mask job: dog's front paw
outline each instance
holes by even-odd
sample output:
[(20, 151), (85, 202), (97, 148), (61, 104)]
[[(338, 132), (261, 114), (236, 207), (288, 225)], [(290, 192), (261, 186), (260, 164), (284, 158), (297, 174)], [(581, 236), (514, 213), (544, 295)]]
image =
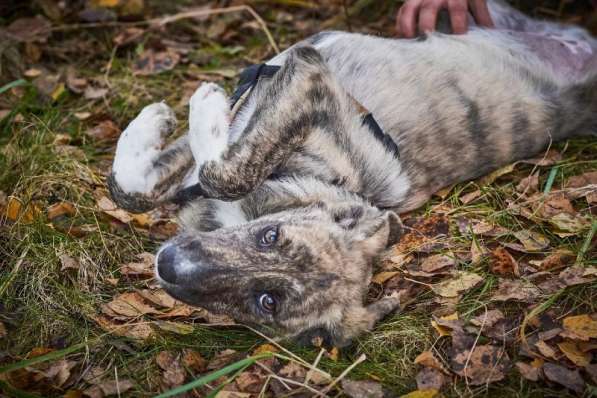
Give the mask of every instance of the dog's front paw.
[(230, 112), (228, 99), (224, 89), (213, 83), (203, 83), (196, 91), (190, 99), (189, 128), (189, 143), (197, 164), (199, 166), (206, 161), (218, 159), (227, 146), (228, 136), (228, 130), (230, 118)]
[(177, 123), (173, 110), (163, 102), (158, 103), (154, 103), (143, 108), (139, 115), (132, 121), (123, 133), (124, 139), (130, 139), (132, 145), (140, 149), (152, 148), (162, 148), (164, 139), (172, 133), (176, 127)]

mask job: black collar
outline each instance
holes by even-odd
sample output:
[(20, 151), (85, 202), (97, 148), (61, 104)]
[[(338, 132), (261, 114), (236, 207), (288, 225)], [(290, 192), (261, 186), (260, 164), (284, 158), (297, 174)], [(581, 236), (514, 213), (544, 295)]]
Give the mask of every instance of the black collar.
[[(249, 66), (241, 72), (238, 85), (235, 91), (231, 97), (231, 108), (234, 115), (255, 86), (261, 77), (272, 77), (280, 68), (280, 66), (274, 65), (268, 65), (264, 63)], [(399, 158), (399, 150), (397, 145), (391, 137), (383, 131), (371, 113), (365, 110), (366, 113), (362, 116), (362, 123), (368, 126), (373, 135), (377, 139), (389, 150), (393, 153), (396, 158)], [(361, 106), (355, 99), (355, 101), (360, 108), (367, 109)]]

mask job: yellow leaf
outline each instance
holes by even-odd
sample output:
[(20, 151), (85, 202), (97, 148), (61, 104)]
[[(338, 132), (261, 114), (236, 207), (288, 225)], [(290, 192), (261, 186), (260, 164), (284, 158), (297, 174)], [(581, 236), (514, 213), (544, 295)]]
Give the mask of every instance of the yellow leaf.
[(560, 349), (568, 359), (578, 366), (586, 367), (590, 363), (592, 356), (589, 352), (582, 352), (576, 342), (570, 341), (564, 341), (557, 344)]
[(17, 220), (22, 207), (21, 202), (17, 199), (13, 197), (10, 197), (9, 201), (6, 208), (6, 214), (7, 218), (13, 221)]
[(254, 356), (265, 353), (275, 353), (279, 351), (278, 348), (271, 344), (263, 344), (259, 346), (252, 352), (252, 356)]
[(117, 6), (120, 4), (120, 0), (93, 0), (92, 4), (96, 6), (97, 7), (101, 7), (112, 8)]
[(574, 333), (586, 339), (591, 338), (597, 338), (597, 320), (593, 317), (587, 314), (566, 317), (563, 321), (564, 330), (565, 329)]
[(381, 284), (392, 278), (400, 272), (394, 271), (385, 271), (377, 274), (372, 277), (372, 282), (382, 285)]
[(401, 396), (401, 398), (433, 398), (438, 396), (439, 395), (439, 391), (435, 389), (429, 389), (427, 390), (417, 390)]
[(477, 274), (465, 271), (459, 271), (455, 273), (455, 278), (444, 281), (437, 284), (432, 287), (433, 291), (440, 296), (448, 298), (452, 297), (456, 297), (460, 294), (474, 287), (482, 281), (484, 278)]
[(59, 83), (49, 96), (55, 101), (63, 94), (65, 90), (65, 86), (64, 83)]
[[(440, 337), (443, 336), (450, 336), (452, 331), (448, 328), (444, 326), (439, 325), (435, 320), (431, 320), (431, 324), (433, 328), (437, 331)], [(456, 311), (455, 313), (441, 317), (440, 318), (440, 319), (445, 320), (458, 320), (458, 314)], [(419, 357), (416, 358), (419, 359)]]

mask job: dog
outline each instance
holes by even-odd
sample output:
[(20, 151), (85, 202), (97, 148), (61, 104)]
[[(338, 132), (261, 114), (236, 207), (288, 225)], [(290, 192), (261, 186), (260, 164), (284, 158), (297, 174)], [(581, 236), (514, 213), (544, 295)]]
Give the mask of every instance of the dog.
[(300, 339), (321, 336), (332, 345), (343, 346), (400, 306), (399, 299), (391, 295), (365, 306), (363, 302), (370, 282), (372, 258), (400, 239), (402, 225), (397, 214), (419, 208), (438, 190), (455, 183), (475, 178), (509, 163), (535, 155), (556, 141), (597, 132), (597, 40), (580, 28), (533, 20), (497, 0), (489, 3), (496, 29), (472, 29), (465, 35), (427, 34), (408, 41), (339, 32), (324, 32), (300, 42), (264, 64), (250, 68), (241, 76), (241, 85), (231, 100), (217, 84), (202, 84), (190, 99), (189, 132), (166, 145), (166, 139), (176, 127), (175, 115), (164, 102), (146, 106), (120, 136), (108, 185), (117, 205), (132, 212), (142, 212), (171, 201), (185, 205), (180, 214), (181, 233), (163, 244), (156, 255), (156, 278), (170, 295), (187, 303), (231, 316), (240, 322), (257, 325), (276, 334)]

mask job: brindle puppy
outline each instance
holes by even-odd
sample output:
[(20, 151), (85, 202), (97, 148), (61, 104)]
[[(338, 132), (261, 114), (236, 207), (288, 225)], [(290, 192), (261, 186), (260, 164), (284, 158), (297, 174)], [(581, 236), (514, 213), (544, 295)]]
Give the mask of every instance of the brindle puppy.
[[(166, 146), (164, 142), (175, 126), (174, 113), (163, 103), (149, 105), (132, 121), (119, 140), (109, 185), (117, 204), (131, 211), (144, 211), (170, 200), (188, 202), (180, 215), (183, 232), (163, 245), (157, 256), (157, 275), (164, 288), (177, 299), (233, 316), (237, 321), (268, 326), (284, 336), (325, 332), (333, 344), (342, 345), (399, 306), (397, 297), (387, 297), (366, 307), (362, 304), (370, 279), (372, 258), (400, 238), (400, 223), (396, 213), (414, 209), (426, 202), (432, 193), (450, 184), (474, 178), (513, 161), (537, 154), (554, 141), (597, 132), (597, 41), (581, 29), (531, 20), (499, 2), (490, 3), (497, 30), (474, 29), (462, 36), (434, 34), (415, 40), (396, 40), (339, 32), (323, 33), (302, 42), (267, 63), (282, 66), (277, 72), (262, 75), (231, 111), (225, 92), (214, 84), (203, 84), (191, 98), (189, 134)], [(360, 103), (371, 112), (377, 124), (362, 116)]]

